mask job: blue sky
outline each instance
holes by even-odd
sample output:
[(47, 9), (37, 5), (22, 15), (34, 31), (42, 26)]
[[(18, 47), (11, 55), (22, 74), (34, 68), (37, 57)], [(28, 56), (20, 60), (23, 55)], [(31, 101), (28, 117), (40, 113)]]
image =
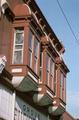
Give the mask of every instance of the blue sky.
[[(64, 58), (67, 65), (70, 71), (70, 72), (67, 77), (67, 111), (76, 118), (79, 118), (79, 45), (76, 41), (66, 21), (58, 5), (56, 0), (36, 0), (43, 13), (46, 18), (48, 22), (51, 26), (57, 36), (60, 40), (64, 44), (66, 51), (64, 55)], [(59, 0), (60, 3), (67, 18), (78, 40), (79, 42), (79, 0)]]

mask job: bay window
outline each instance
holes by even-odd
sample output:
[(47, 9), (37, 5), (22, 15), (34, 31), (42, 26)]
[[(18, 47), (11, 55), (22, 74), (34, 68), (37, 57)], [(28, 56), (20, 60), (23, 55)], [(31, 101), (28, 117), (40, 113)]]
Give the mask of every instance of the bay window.
[(16, 29), (15, 32), (14, 39), (14, 43), (13, 56), (13, 64), (22, 64), (23, 62), (23, 48), (24, 34), (24, 30), (22, 29)]

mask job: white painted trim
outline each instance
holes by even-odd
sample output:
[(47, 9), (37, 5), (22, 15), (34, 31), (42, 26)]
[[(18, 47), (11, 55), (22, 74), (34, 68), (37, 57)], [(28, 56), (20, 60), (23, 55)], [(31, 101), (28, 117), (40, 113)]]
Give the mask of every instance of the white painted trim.
[(52, 97), (55, 97), (47, 90), (46, 92)]
[(35, 13), (32, 12), (32, 14), (33, 14), (35, 19), (37, 22), (38, 24), (39, 22), (35, 14)]
[(18, 72), (16, 73), (22, 72), (22, 68), (14, 68), (16, 69), (12, 69), (12, 73)]
[(28, 71), (28, 75), (36, 82), (39, 81), (29, 72)]
[(30, 14), (31, 14), (31, 10), (29, 6), (27, 5), (29, 4), (25, 4), (28, 8)]
[(60, 104), (64, 109), (65, 107), (61, 102)]

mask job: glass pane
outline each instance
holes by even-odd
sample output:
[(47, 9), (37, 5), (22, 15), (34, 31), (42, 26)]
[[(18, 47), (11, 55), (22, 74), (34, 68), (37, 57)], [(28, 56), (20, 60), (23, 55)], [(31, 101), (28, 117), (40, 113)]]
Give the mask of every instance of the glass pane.
[(54, 73), (54, 64), (53, 60), (51, 60), (50, 67), (50, 71), (53, 76)]
[(46, 73), (47, 85), (49, 85), (49, 71), (46, 72)]
[(14, 64), (21, 64), (22, 62), (22, 51), (15, 51), (14, 54)]
[(50, 77), (51, 83), (51, 87), (54, 92), (54, 79), (52, 75)]
[(60, 86), (60, 97), (63, 98), (63, 93), (64, 81), (64, 75), (61, 71), (61, 75)]
[(37, 39), (35, 37), (34, 44), (34, 54), (37, 58), (38, 54), (38, 43), (39, 43)]
[(42, 51), (40, 54), (40, 66), (42, 66)]
[(24, 35), (23, 31), (17, 31), (16, 33), (16, 37), (15, 44), (22, 44), (24, 39)]
[(36, 74), (37, 72), (37, 58), (34, 58), (34, 70)]
[(62, 86), (63, 88), (64, 77), (63, 73), (61, 73), (61, 77), (60, 86)]
[(46, 61), (46, 68), (49, 72), (50, 70), (50, 58), (47, 54)]
[(33, 34), (30, 30), (29, 37), (29, 47), (32, 51), (32, 40)]
[(29, 67), (33, 68), (32, 67), (32, 53), (29, 49)]

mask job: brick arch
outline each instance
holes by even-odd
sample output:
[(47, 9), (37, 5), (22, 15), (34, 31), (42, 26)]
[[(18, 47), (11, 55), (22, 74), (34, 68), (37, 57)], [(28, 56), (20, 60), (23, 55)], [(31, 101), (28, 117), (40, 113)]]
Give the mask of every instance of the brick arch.
[(18, 4), (14, 9), (13, 11), (16, 17), (17, 16), (24, 16), (32, 14), (31, 13), (31, 11), (28, 5), (24, 4)]

